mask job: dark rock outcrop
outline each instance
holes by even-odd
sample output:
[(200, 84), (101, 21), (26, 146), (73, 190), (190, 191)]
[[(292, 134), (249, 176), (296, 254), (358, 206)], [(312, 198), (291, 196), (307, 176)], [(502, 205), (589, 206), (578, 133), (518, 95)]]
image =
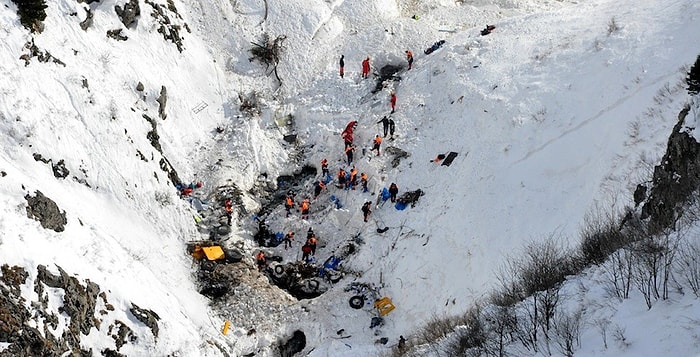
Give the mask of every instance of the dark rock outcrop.
[(161, 89), (159, 97), (155, 100), (158, 102), (159, 106), (158, 110), (160, 118), (161, 117), (164, 121), (167, 117), (167, 115), (165, 112), (168, 96), (167, 98), (167, 90), (165, 86), (162, 86)]
[(62, 232), (67, 222), (65, 211), (62, 212), (54, 201), (43, 195), (40, 191), (36, 191), (33, 198), (29, 194), (25, 195), (28, 205), (26, 209), (28, 217), (38, 220), (44, 228), (53, 230), (57, 232)]
[(674, 127), (667, 145), (667, 150), (660, 163), (654, 170), (651, 189), (648, 190), (648, 197), (642, 207), (641, 219), (649, 219), (648, 227), (650, 233), (656, 233), (666, 229), (675, 229), (675, 223), (682, 214), (684, 204), (688, 202), (692, 194), (700, 188), (700, 144), (687, 132), (683, 130), (686, 116), (691, 108), (685, 107), (678, 116), (678, 122)]
[(136, 318), (150, 328), (155, 338), (157, 339), (159, 331), (158, 322), (160, 318), (156, 313), (150, 310), (141, 308), (135, 304), (132, 303), (132, 307), (130, 311)]
[(133, 25), (137, 24), (138, 18), (140, 15), (140, 8), (138, 0), (131, 0), (125, 4), (123, 8), (118, 5), (115, 6), (115, 11), (117, 15), (120, 19), (123, 24), (128, 28)]

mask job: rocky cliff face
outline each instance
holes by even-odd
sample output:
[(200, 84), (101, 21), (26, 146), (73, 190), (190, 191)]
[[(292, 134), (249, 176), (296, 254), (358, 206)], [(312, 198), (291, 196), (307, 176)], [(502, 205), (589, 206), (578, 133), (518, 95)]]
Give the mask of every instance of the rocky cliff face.
[(666, 229), (674, 229), (676, 221), (682, 215), (684, 206), (692, 199), (693, 195), (700, 187), (700, 144), (689, 134), (685, 124), (690, 108), (686, 107), (679, 113), (678, 122), (674, 127), (667, 144), (667, 150), (660, 164), (655, 167), (651, 187), (647, 189), (642, 186), (638, 187), (638, 192), (645, 190), (649, 193), (643, 202), (641, 218), (648, 219), (648, 226), (650, 233), (656, 233)]
[[(9, 344), (0, 354), (0, 357), (9, 356), (58, 356), (70, 351), (72, 356), (121, 356), (119, 350), (124, 344), (136, 342), (137, 338), (133, 330), (140, 327), (131, 320), (123, 322), (113, 317), (115, 309), (108, 301), (107, 293), (101, 291), (100, 286), (88, 280), (82, 282), (58, 267), (58, 274), (53, 274), (43, 265), (37, 266), (37, 275), (33, 278), (23, 267), (6, 265), (1, 266), (0, 287), (0, 342)], [(114, 349), (107, 348), (101, 351), (85, 350), (81, 348), (81, 337), (90, 334), (95, 329), (114, 339)], [(148, 327), (156, 339), (158, 332), (158, 318), (156, 312), (133, 305), (129, 311), (134, 318)], [(34, 291), (39, 298), (35, 301), (28, 301), (22, 294), (22, 285), (33, 284)], [(62, 300), (59, 307), (50, 301), (50, 297), (57, 289), (61, 291)], [(63, 323), (64, 316), (68, 316), (68, 320)]]

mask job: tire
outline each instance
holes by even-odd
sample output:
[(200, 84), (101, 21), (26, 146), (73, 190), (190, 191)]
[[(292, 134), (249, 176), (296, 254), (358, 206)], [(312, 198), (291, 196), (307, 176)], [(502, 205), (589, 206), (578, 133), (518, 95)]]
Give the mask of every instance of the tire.
[(235, 263), (239, 262), (243, 259), (243, 255), (239, 250), (235, 249), (227, 249), (225, 250), (224, 251), (225, 255), (225, 259), (227, 263)]
[(280, 265), (276, 265), (274, 268), (274, 272), (275, 276), (280, 277), (284, 275), (285, 271), (284, 266)]
[(334, 284), (338, 282), (342, 279), (343, 275), (340, 273), (333, 273), (328, 275), (328, 280), (332, 283)]
[(317, 280), (315, 279), (311, 279), (306, 282), (306, 286), (308, 287), (310, 293), (311, 292), (317, 292), (319, 288), (320, 284), (321, 283)]
[(360, 295), (355, 295), (350, 298), (349, 303), (350, 307), (354, 309), (361, 309), (364, 305), (364, 297)]
[(216, 263), (213, 261), (206, 260), (201, 263), (201, 268), (202, 270), (211, 272), (215, 270), (216, 268)]

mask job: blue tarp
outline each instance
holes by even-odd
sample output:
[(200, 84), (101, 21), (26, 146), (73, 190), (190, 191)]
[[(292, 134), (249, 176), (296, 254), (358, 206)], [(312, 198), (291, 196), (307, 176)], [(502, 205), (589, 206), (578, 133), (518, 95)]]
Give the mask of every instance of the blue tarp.
[(403, 202), (398, 202), (395, 204), (395, 208), (398, 210), (403, 210), (409, 205)]
[(389, 199), (391, 195), (390, 194), (388, 188), (384, 187), (381, 193), (382, 201), (385, 201)]

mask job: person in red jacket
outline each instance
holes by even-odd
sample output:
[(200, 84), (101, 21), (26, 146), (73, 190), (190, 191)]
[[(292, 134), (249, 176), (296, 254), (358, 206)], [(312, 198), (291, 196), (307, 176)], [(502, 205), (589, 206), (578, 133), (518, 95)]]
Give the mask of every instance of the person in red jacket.
[(344, 55), (341, 55), (341, 57), (339, 63), (339, 73), (341, 78), (345, 77), (344, 76)]
[(368, 78), (369, 73), (370, 69), (370, 57), (368, 56), (362, 63), (362, 78)]
[(395, 111), (396, 102), (397, 100), (395, 92), (392, 91), (391, 94), (390, 98), (391, 110), (392, 108), (391, 113), (394, 113)]

